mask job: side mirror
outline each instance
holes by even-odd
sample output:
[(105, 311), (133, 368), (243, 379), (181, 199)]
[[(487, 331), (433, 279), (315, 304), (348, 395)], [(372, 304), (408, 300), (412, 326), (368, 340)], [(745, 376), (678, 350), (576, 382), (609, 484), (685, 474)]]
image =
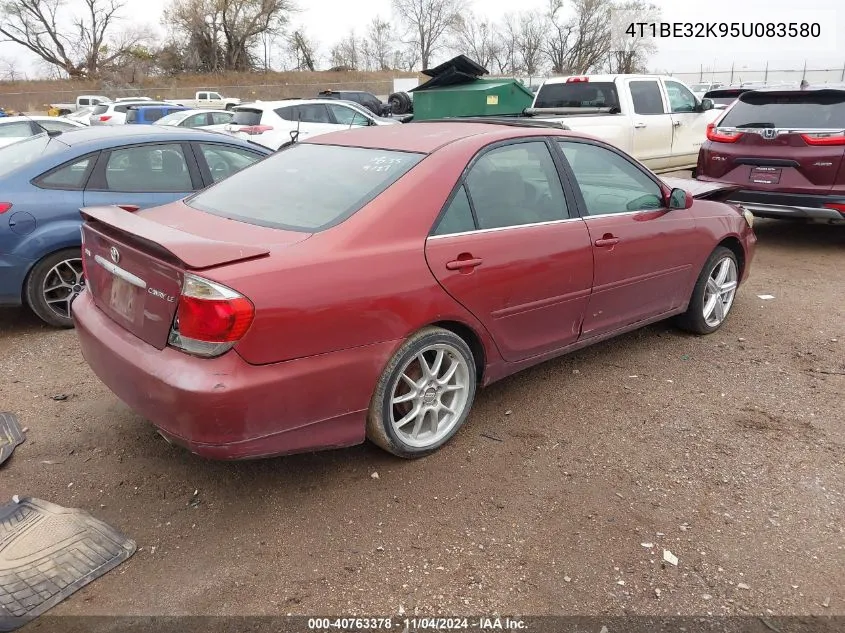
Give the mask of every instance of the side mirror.
[(714, 108), (714, 102), (709, 98), (704, 98), (701, 102), (700, 107), (701, 111), (705, 111), (710, 110)]
[(671, 190), (669, 198), (669, 209), (687, 209), (691, 207), (693, 203), (693, 196), (684, 190), (679, 188), (675, 188)]

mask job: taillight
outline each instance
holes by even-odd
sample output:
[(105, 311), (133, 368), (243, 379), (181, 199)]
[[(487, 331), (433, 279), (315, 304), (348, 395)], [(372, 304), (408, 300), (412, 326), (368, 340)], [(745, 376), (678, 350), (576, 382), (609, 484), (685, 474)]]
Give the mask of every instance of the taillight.
[(83, 278), (87, 280), (88, 279), (87, 264), (87, 259), (85, 245), (85, 234), (84, 227), (80, 225), (81, 247), (81, 256), (83, 272)]
[(111, 115), (102, 115), (100, 116), (99, 117), (99, 121), (104, 122), (109, 120), (112, 118)]
[(567, 78), (566, 82), (568, 83), (572, 83), (589, 82), (589, 77), (587, 76), (578, 76), (576, 77), (571, 77)]
[(187, 273), (184, 280), (175, 318), (168, 341), (169, 345), (194, 355), (206, 357), (218, 356), (227, 351), (244, 335), (252, 323), (255, 311), (252, 303), (245, 297), (232, 289), (212, 281)]
[(716, 142), (731, 143), (735, 142), (743, 136), (743, 132), (733, 131), (729, 131), (716, 127), (715, 123), (709, 123), (706, 129), (706, 137), (708, 140)]
[(833, 209), (837, 211), (845, 218), (845, 203), (828, 203), (824, 205), (827, 208)]
[(841, 131), (835, 132), (805, 133), (801, 134), (802, 139), (809, 145), (820, 146), (824, 146), (845, 145), (845, 132)]
[(4, 202), (0, 202), (0, 214), (4, 213), (8, 211), (13, 207), (12, 203)]
[(268, 125), (254, 125), (252, 126), (245, 126), (238, 129), (239, 132), (245, 133), (249, 135), (259, 135), (267, 131), (273, 130), (273, 127)]

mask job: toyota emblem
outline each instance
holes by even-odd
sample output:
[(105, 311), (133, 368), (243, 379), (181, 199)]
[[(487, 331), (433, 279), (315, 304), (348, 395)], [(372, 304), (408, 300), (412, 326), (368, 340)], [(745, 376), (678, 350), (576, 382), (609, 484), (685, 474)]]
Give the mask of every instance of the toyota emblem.
[(119, 262), (120, 258), (120, 254), (117, 248), (113, 246), (110, 249), (110, 256), (112, 261), (116, 264)]

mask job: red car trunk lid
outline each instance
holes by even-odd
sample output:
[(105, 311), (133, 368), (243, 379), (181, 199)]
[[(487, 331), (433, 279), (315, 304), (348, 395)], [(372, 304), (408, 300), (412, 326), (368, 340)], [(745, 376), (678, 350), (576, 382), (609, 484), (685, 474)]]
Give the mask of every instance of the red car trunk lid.
[(98, 307), (117, 323), (141, 339), (160, 350), (166, 346), (182, 288), (185, 270), (208, 268), (268, 255), (269, 250), (265, 247), (214, 240), (173, 228), (115, 207), (83, 208), (83, 257), (88, 289)]

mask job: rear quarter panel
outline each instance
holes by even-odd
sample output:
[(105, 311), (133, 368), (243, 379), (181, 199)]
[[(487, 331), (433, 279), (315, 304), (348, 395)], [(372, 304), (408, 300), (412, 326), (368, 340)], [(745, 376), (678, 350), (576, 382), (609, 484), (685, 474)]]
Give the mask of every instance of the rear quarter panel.
[(747, 278), (753, 258), (756, 241), (755, 235), (742, 216), (733, 206), (725, 203), (703, 200), (695, 200), (692, 209), (698, 231), (702, 238), (700, 247), (695, 254), (695, 276), (690, 287), (691, 291), (697, 277), (709, 256), (718, 245), (725, 240), (733, 240), (738, 241), (742, 249), (743, 256), (741, 276), (742, 282)]
[(470, 144), (455, 143), (420, 163), (373, 202), (336, 227), (314, 235), (304, 242), (286, 249), (276, 249), (269, 258), (242, 263), (211, 271), (206, 275), (239, 290), (256, 304), (256, 321), (235, 349), (248, 363), (265, 364), (390, 341), (399, 345), (406, 336), (433, 321), (457, 320), (474, 330), (484, 345), (489, 361), (495, 349), (483, 327), (439, 286), (428, 267), (424, 254), (425, 239), (445, 200), (474, 151)]

